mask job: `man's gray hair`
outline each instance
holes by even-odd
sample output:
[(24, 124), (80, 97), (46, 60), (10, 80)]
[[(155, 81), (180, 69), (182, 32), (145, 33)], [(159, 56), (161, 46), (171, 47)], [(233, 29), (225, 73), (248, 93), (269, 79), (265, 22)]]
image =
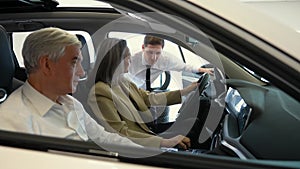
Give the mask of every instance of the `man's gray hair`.
[(65, 51), (65, 47), (70, 46), (77, 45), (81, 48), (81, 43), (76, 36), (76, 35), (71, 34), (66, 31), (59, 28), (50, 27), (48, 28), (44, 28), (36, 31), (32, 33), (26, 38), (23, 46), (22, 53), (24, 61), (24, 64), (28, 74), (34, 71), (38, 68), (38, 62), (41, 56), (43, 56), (47, 55), (51, 60), (56, 61), (63, 55)]

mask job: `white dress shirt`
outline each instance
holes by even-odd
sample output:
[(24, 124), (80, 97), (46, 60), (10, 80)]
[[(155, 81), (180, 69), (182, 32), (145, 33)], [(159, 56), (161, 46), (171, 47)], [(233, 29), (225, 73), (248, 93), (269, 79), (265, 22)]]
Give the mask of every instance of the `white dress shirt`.
[(110, 133), (104, 130), (105, 129), (87, 114), (81, 103), (73, 97), (69, 95), (61, 96), (58, 100), (59, 104), (54, 102), (36, 90), (26, 81), (25, 84), (12, 93), (6, 101), (0, 105), (0, 129), (18, 132), (23, 132), (33, 134), (55, 137), (74, 139), (87, 141), (89, 138), (97, 143), (107, 143), (131, 146), (141, 146), (134, 143), (125, 137), (122, 137), (115, 133)]
[[(182, 60), (180, 60), (175, 56), (169, 53), (163, 52), (163, 53), (158, 59), (156, 63), (151, 66), (151, 71), (150, 82), (153, 83), (153, 81), (157, 79), (164, 71), (183, 71), (194, 72), (194, 73), (198, 72), (198, 68), (190, 65), (185, 64)], [(136, 83), (137, 86), (141, 88), (146, 89), (146, 83), (145, 85), (146, 75), (146, 65), (149, 65), (145, 59), (143, 55), (142, 51), (135, 54), (135, 55), (131, 57), (131, 62), (129, 68), (129, 76), (132, 81)]]

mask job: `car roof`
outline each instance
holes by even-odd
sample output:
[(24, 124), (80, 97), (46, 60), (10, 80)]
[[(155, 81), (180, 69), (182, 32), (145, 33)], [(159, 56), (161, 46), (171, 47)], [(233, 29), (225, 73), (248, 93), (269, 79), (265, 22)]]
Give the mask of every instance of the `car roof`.
[(209, 0), (188, 0), (193, 3), (223, 18), (240, 27), (257, 36), (280, 49), (290, 55), (299, 62), (300, 60), (300, 50), (299, 46), (300, 38), (300, 20), (296, 17), (300, 16), (300, 11), (298, 10), (300, 6), (300, 0), (287, 0), (283, 1), (277, 0), (229, 0), (225, 1)]

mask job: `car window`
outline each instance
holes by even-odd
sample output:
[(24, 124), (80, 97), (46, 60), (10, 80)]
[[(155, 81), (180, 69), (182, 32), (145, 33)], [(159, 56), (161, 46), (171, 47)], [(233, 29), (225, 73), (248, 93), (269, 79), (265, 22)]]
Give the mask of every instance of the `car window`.
[[(179, 45), (175, 43), (168, 40), (165, 40), (165, 45), (163, 49), (166, 55), (171, 54), (173, 58), (174, 57), (175, 57), (181, 61), (186, 63), (195, 67), (199, 66), (199, 67), (209, 63), (209, 62), (194, 53)], [(137, 52), (141, 52), (142, 50), (143, 39), (145, 35), (125, 32), (109, 32), (108, 37), (115, 38), (121, 38), (126, 39), (132, 55), (136, 54)], [(183, 85), (181, 82), (181, 72), (179, 73), (175, 71), (171, 71), (172, 75), (170, 84), (168, 88), (170, 90), (182, 89)], [(165, 74), (163, 74), (152, 84), (157, 87), (158, 87), (162, 85), (162, 83), (165, 79)], [(191, 79), (190, 82), (192, 82), (192, 80), (198, 80), (196, 79)]]
[(184, 57), (187, 64), (194, 65), (194, 66), (203, 65), (209, 64), (209, 62), (192, 52), (183, 47), (181, 47), (183, 54)]
[[(20, 67), (24, 67), (24, 64), (22, 56), (22, 47), (26, 37), (32, 32), (13, 32), (12, 35), (13, 50), (15, 54)], [(92, 64), (95, 61), (94, 48), (91, 38), (91, 37), (88, 32), (82, 31), (68, 31), (74, 34), (78, 34), (83, 36), (84, 37), (86, 42), (87, 42), (87, 46), (90, 59), (89, 59)]]
[[(181, 62), (186, 63), (192, 66), (196, 67), (200, 67), (204, 65), (210, 63), (204, 59), (200, 57), (196, 54), (177, 44), (168, 40), (165, 40), (165, 44), (163, 50), (163, 55), (170, 55), (177, 58)], [(144, 34), (140, 34), (124, 32), (109, 32), (108, 35), (109, 38), (119, 38), (126, 39), (132, 56), (137, 53), (142, 51), (142, 46), (145, 35)], [(166, 89), (170, 91), (175, 90), (179, 90), (185, 87), (193, 82), (198, 80), (197, 75), (189, 74), (183, 71), (177, 71), (171, 70), (170, 73), (171, 78), (170, 83)], [(180, 104), (169, 106), (170, 112), (167, 121), (175, 121), (178, 115), (178, 111), (182, 105)], [(166, 74), (162, 73), (152, 84), (152, 87), (161, 87), (166, 80)]]
[[(159, 137), (169, 139), (178, 134), (193, 138), (193, 147), (185, 150), (178, 145), (135, 148), (108, 143), (103, 144), (91, 139), (100, 133), (86, 131), (90, 137), (86, 142), (61, 138), (10, 132), (3, 128), (0, 132), (0, 147), (14, 147), (49, 152), (45, 154), (74, 156), (86, 161), (84, 168), (92, 163), (89, 159), (99, 160), (111, 167), (115, 163), (121, 163), (123, 168), (127, 163), (136, 164), (140, 167), (200, 168), (300, 168), (300, 135), (297, 134), (300, 127), (299, 74), (299, 53), (295, 47), (298, 43), (297, 36), (290, 31), (299, 32), (297, 21), (293, 19), (297, 14), (290, 17), (284, 13), (276, 13), (281, 4), (293, 12), (298, 3), (294, 1), (241, 0), (239, 8), (230, 8), (228, 4), (233, 5), (231, 1), (222, 2), (206, 1), (161, 1), (159, 5), (150, 1), (112, 1), (102, 6), (96, 1), (79, 1), (57, 0), (62, 3), (57, 8), (27, 7), (25, 12), (19, 8), (1, 8), (0, 24), (4, 26), (12, 37), (13, 49), (20, 66), (24, 67), (21, 54), (21, 48), (25, 38), (31, 31), (27, 31), (24, 23), (36, 22), (68, 29), (72, 33), (82, 35), (88, 43), (89, 62), (84, 78), (78, 80), (77, 92), (68, 94), (77, 99), (85, 109), (88, 115), (110, 132), (124, 136), (142, 131), (153, 136), (138, 138), (127, 136), (135, 142), (143, 144), (156, 142)], [(109, 83), (104, 87), (100, 85), (95, 86), (96, 78), (93, 76), (100, 66), (94, 62), (105, 52), (99, 50), (102, 41), (111, 38), (125, 39), (132, 55), (140, 51), (145, 34), (152, 34), (165, 39), (164, 54), (179, 59), (169, 67), (181, 63), (185, 63), (194, 67), (204, 68), (209, 67), (211, 72), (201, 72), (170, 70), (170, 83), (165, 90), (142, 91), (141, 87), (137, 85), (137, 90), (130, 94), (135, 87), (120, 83), (115, 86), (117, 92), (110, 94)], [(169, 77), (162, 72), (152, 84), (152, 88), (160, 88)], [(197, 81), (197, 87), (185, 96), (181, 95), (185, 88)], [(145, 103), (139, 100), (133, 102), (138, 92), (150, 96)], [(93, 91), (97, 86), (106, 94), (101, 101), (95, 101), (100, 95)], [(112, 115), (107, 118), (95, 114), (103, 104), (107, 110), (100, 113), (105, 116)], [(293, 23), (293, 27), (274, 24), (273, 19), (279, 19), (283, 25)], [(88, 104), (88, 100), (96, 102), (96, 111)], [(138, 130), (128, 132), (127, 128), (138, 125)], [(257, 13), (243, 13), (251, 9), (260, 9)], [(161, 92), (177, 91), (174, 95), (162, 94)], [(264, 13), (272, 16), (272, 20), (264, 19)], [(168, 99), (173, 101), (174, 105), (167, 105)], [(124, 95), (116, 95), (124, 89)], [(163, 104), (155, 104), (160, 100), (164, 100)], [(113, 113), (124, 113), (121, 117)], [(122, 69), (125, 64), (120, 64), (118, 68)], [(23, 111), (15, 119), (21, 118)], [(38, 0), (29, 2), (47, 2)], [(89, 126), (83, 121), (83, 126)], [(154, 98), (155, 93), (160, 97)], [(108, 107), (105, 103), (112, 103)], [(54, 161), (48, 159), (49, 164)], [(122, 125), (117, 126), (120, 120)]]

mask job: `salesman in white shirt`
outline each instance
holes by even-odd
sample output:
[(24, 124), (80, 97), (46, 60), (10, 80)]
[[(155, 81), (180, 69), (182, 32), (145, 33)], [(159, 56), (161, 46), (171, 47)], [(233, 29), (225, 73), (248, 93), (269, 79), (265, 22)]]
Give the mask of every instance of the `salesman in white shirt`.
[(146, 75), (147, 67), (151, 68), (150, 84), (165, 71), (186, 71), (195, 73), (200, 72), (212, 74), (212, 70), (208, 68), (202, 68), (194, 67), (190, 65), (186, 64), (182, 61), (173, 56), (167, 55), (162, 55), (164, 44), (164, 40), (158, 37), (150, 35), (146, 35), (144, 38), (144, 42), (142, 46), (142, 51), (137, 53), (131, 57), (131, 62), (129, 68), (129, 77), (135, 82), (138, 87), (148, 90), (146, 86)]
[(117, 134), (108, 132), (88, 115), (84, 109), (81, 103), (69, 94), (75, 92), (79, 80), (85, 73), (81, 64), (83, 58), (80, 50), (81, 44), (77, 37), (59, 28), (44, 28), (30, 34), (25, 41), (22, 51), (25, 67), (28, 73), (28, 79), (25, 84), (12, 93), (9, 97), (0, 107), (0, 129), (5, 130), (55, 137), (74, 139), (87, 141), (89, 138), (97, 143), (107, 143), (131, 146), (141, 147), (128, 139)]

